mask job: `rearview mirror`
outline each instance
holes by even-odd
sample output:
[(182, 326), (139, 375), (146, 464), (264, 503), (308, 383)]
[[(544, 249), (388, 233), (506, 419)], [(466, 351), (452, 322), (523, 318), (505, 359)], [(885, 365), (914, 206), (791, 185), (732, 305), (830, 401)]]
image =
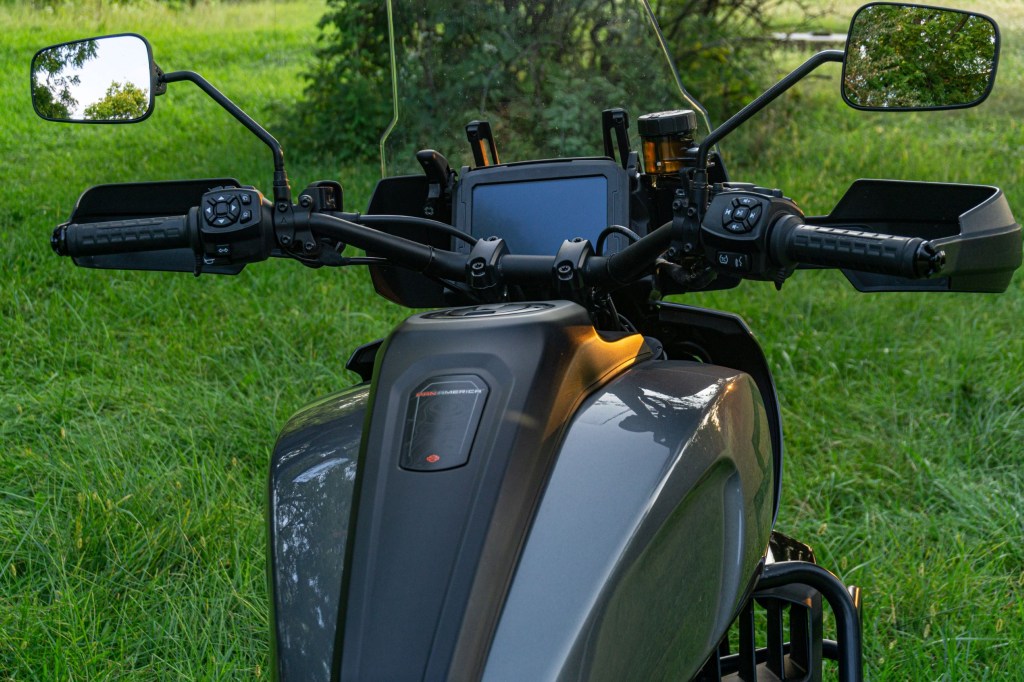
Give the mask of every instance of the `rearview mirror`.
[(999, 47), (998, 29), (991, 19), (982, 15), (960, 11), (922, 6), (885, 3), (873, 3), (860, 8), (852, 20), (845, 52), (842, 86), (843, 99), (852, 107), (864, 110), (912, 110), (965, 108), (979, 104), (989, 95), (995, 78)]
[(31, 83), (33, 105), (38, 115), (47, 120), (94, 123), (114, 122), (123, 123), (141, 121), (152, 112), (154, 71), (150, 47), (143, 37), (133, 34), (121, 34), (65, 43), (40, 50), (32, 60)]

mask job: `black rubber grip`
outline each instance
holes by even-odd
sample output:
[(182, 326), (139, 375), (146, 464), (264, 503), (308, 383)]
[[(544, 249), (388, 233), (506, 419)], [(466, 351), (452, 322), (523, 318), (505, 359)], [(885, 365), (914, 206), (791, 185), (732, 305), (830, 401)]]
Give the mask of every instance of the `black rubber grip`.
[(805, 225), (795, 225), (791, 223), (782, 227), (773, 237), (773, 245), (783, 256), (780, 260), (784, 262), (840, 268), (911, 278), (927, 277), (942, 268), (942, 254), (936, 254), (925, 239), (845, 229)]
[(73, 257), (103, 255), (182, 248), (192, 246), (192, 237), (188, 228), (188, 217), (182, 216), (142, 218), (79, 224), (71, 223), (59, 226), (54, 232), (52, 240), (53, 249), (59, 254)]

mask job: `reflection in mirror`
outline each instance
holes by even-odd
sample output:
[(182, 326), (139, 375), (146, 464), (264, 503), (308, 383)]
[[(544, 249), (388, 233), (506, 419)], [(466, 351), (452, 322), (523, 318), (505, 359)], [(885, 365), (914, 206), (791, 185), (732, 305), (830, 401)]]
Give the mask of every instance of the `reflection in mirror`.
[(150, 55), (147, 43), (140, 36), (120, 35), (72, 42), (40, 50), (32, 61), (32, 94), (35, 110), (42, 117), (50, 120), (82, 122), (129, 122), (141, 120), (150, 113), (152, 101)]
[(863, 7), (854, 18), (847, 43), (843, 80), (843, 96), (851, 106), (862, 109), (885, 110), (956, 108), (977, 105), (987, 97), (995, 75), (999, 35), (994, 23), (986, 17), (959, 11), (917, 6), (880, 3)]

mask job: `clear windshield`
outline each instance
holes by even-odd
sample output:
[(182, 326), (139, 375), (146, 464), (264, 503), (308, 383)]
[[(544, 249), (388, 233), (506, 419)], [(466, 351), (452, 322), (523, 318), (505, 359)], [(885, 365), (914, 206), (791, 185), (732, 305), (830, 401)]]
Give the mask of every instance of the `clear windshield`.
[(516, 0), (388, 0), (391, 29), (394, 119), (381, 138), (382, 175), (421, 172), (413, 156), (418, 149), (432, 148), (447, 156), (453, 168), (473, 164), (464, 126), (475, 119), (489, 121), (501, 162), (603, 154), (601, 111), (621, 106), (630, 114), (633, 148), (638, 148), (635, 120), (645, 113), (688, 107), (702, 116), (705, 133), (710, 125), (701, 106), (687, 94), (664, 44), (649, 0), (563, 0), (541, 2)]

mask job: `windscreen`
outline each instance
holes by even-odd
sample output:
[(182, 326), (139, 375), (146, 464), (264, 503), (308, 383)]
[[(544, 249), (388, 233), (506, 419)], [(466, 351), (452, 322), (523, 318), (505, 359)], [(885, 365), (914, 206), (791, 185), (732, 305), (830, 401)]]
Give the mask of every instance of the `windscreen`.
[(453, 168), (474, 164), (464, 126), (477, 119), (490, 122), (501, 163), (541, 159), (603, 155), (601, 111), (618, 106), (630, 114), (632, 146), (639, 149), (635, 121), (643, 113), (686, 108), (702, 113), (705, 133), (709, 124), (701, 106), (686, 93), (662, 41), (656, 12), (646, 0), (561, 0), (554, 2), (507, 0), (422, 0), (406, 3), (388, 0), (394, 106), (394, 118), (380, 139), (382, 176), (421, 172), (413, 154), (420, 149), (436, 149), (448, 158)]

